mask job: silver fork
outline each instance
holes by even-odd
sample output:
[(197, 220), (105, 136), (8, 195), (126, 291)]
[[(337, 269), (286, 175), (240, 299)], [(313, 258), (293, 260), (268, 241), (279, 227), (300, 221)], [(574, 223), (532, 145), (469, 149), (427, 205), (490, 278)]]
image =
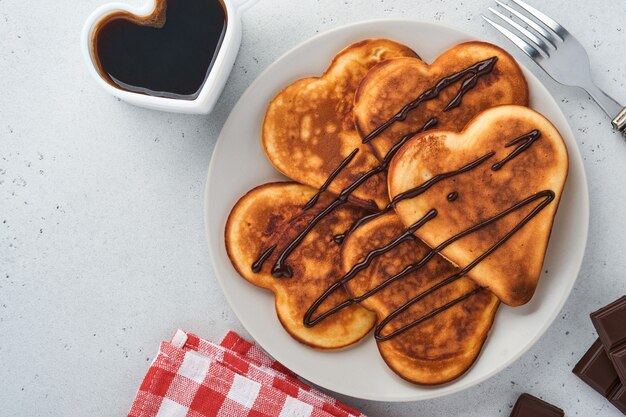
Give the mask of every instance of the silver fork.
[(491, 7), (487, 9), (505, 23), (501, 24), (482, 14), (483, 19), (509, 39), (527, 55), (532, 59), (553, 79), (563, 85), (580, 87), (588, 93), (612, 120), (612, 125), (626, 137), (626, 109), (594, 84), (592, 79), (589, 58), (583, 46), (562, 26), (553, 19), (521, 0), (510, 0), (520, 8), (518, 9), (511, 7), (499, 0), (495, 0), (497, 4), (521, 22), (521, 24)]

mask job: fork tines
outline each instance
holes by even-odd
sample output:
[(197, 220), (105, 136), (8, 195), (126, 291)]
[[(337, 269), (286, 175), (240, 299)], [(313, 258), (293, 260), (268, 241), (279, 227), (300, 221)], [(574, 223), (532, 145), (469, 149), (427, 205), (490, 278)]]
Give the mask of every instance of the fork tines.
[(540, 60), (542, 57), (549, 58), (552, 51), (556, 50), (569, 34), (569, 32), (553, 19), (531, 6), (521, 0), (510, 0), (518, 6), (520, 10), (513, 8), (499, 0), (495, 0), (498, 5), (529, 27), (528, 28), (523, 26), (511, 18), (506, 16), (497, 10), (491, 7), (487, 9), (509, 26), (508, 27), (498, 23), (485, 15), (482, 16), (484, 20), (500, 32), (526, 53), (530, 57), (535, 60)]

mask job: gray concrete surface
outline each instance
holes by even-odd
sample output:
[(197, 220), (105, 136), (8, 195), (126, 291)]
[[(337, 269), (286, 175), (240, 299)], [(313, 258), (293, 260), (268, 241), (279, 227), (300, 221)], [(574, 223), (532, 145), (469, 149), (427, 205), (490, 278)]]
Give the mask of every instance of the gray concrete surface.
[[(167, 114), (131, 107), (106, 94), (90, 79), (82, 63), (79, 47), (80, 28), (87, 15), (106, 0), (40, 2), (17, 0), (0, 1), (0, 416), (124, 416), (159, 343), (179, 327), (216, 340), (231, 328), (246, 335), (219, 290), (206, 249), (203, 225), (203, 190), (208, 162), (221, 126), (240, 95), (256, 76), (282, 53), (315, 34), (351, 22), (373, 18), (400, 17), (448, 23), (512, 49), (498, 34), (484, 25), (478, 16), (494, 1), (411, 0), (327, 1), (261, 1), (245, 13), (242, 47), (228, 83), (214, 113), (208, 117)], [(373, 416), (507, 416), (519, 393), (528, 391), (564, 408), (568, 416), (616, 416), (620, 413), (571, 374), (571, 368), (595, 337), (587, 313), (625, 293), (626, 258), (624, 254), (626, 143), (610, 129), (609, 120), (582, 91), (559, 86), (541, 75), (570, 121), (585, 160), (591, 200), (590, 235), (583, 268), (565, 308), (544, 337), (519, 361), (492, 379), (459, 394), (426, 402), (398, 404), (343, 399)], [(598, 84), (626, 104), (625, 3), (616, 1), (530, 1), (561, 21), (587, 47)], [(525, 65), (530, 62), (518, 52), (512, 51)]]

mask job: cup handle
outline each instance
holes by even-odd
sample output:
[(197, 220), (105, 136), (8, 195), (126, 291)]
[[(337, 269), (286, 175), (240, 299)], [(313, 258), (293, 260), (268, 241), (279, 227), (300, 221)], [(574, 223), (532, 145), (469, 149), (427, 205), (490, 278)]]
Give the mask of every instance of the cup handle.
[(254, 4), (258, 2), (260, 0), (231, 0), (232, 3), (237, 13), (241, 13), (243, 12), (254, 5)]

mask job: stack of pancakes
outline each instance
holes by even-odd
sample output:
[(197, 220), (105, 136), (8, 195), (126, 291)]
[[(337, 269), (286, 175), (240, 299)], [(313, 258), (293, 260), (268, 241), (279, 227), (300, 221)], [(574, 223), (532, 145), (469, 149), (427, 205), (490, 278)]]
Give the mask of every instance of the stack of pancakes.
[(412, 49), (388, 39), (367, 39), (350, 45), (336, 55), (322, 76), (298, 80), (279, 92), (269, 105), (263, 125), (262, 144), (269, 159), (279, 171), (294, 181), (260, 185), (243, 196), (232, 209), (225, 230), (226, 249), (234, 266), (244, 279), (275, 294), (277, 317), (294, 339), (316, 348), (337, 349), (363, 339), (374, 327), (380, 354), (399, 376), (419, 384), (440, 384), (458, 377), (474, 363), (487, 337), (500, 302), (516, 307), (529, 301), (537, 285), (553, 221), (568, 171), (567, 150), (558, 132), (546, 118), (528, 108), (528, 88), (520, 68), (510, 55), (494, 45), (480, 42), (462, 43), (448, 50), (431, 64), (424, 63)]

